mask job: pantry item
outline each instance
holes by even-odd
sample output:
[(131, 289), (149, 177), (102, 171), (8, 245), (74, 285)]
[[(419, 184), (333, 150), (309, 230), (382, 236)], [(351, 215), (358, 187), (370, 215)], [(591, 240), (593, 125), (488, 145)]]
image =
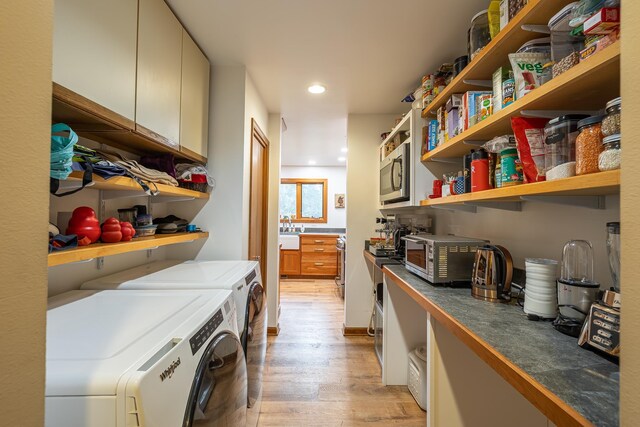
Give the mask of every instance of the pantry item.
[(484, 149), (480, 149), (472, 154), (471, 169), (471, 192), (487, 190), (491, 188), (489, 180), (489, 163), (488, 154)]
[(136, 220), (135, 222), (136, 226), (141, 227), (151, 225), (153, 222), (152, 215), (150, 214), (141, 214), (137, 215)]
[(515, 80), (514, 76), (513, 71), (510, 71), (509, 78), (503, 81), (502, 88), (502, 108), (507, 106), (514, 102), (515, 98)]
[(576, 175), (576, 164), (575, 160), (570, 162), (567, 162), (559, 165), (553, 168), (546, 172), (546, 180), (551, 181), (559, 179), (568, 178)]
[(476, 122), (479, 122), (491, 116), (493, 112), (493, 94), (486, 93), (478, 97), (477, 102), (478, 103), (477, 108), (477, 118)]
[(545, 82), (545, 78), (544, 65), (551, 61), (550, 52), (538, 52), (536, 53), (513, 53), (508, 55), (515, 76), (516, 96), (517, 100), (531, 91), (540, 86)]
[(469, 154), (464, 155), (463, 160), (463, 165), (464, 187), (464, 193), (471, 193), (471, 168), (472, 156), (475, 150), (471, 150)]
[(104, 243), (116, 243), (121, 241), (123, 236), (121, 231), (121, 227), (120, 222), (117, 218), (111, 217), (106, 219), (103, 223), (101, 227), (101, 241)]
[(590, 346), (613, 356), (619, 356), (620, 350), (620, 321), (621, 299), (619, 278), (620, 268), (620, 222), (611, 222), (606, 224), (607, 228), (607, 251), (612, 279), (612, 289), (605, 291), (601, 300), (592, 305), (590, 311), (579, 338), (579, 345), (585, 347)]
[(488, 153), (489, 165), (489, 187), (491, 188), (495, 188), (496, 186), (495, 177), (495, 173), (496, 167), (498, 160), (498, 155), (495, 153)]
[(533, 315), (545, 319), (554, 319), (557, 315), (557, 275), (558, 261), (549, 259), (531, 258), (525, 258), (526, 283), (525, 290), (524, 312), (529, 315)]
[(489, 30), (491, 39), (494, 39), (500, 31), (500, 0), (491, 0), (489, 4), (488, 10), (488, 14)]
[(502, 109), (503, 105), (503, 92), (504, 82), (509, 79), (513, 79), (513, 74), (512, 70), (508, 67), (500, 67), (494, 72), (492, 77), (493, 89), (493, 111), (496, 112)]
[(516, 141), (514, 135), (504, 135), (495, 137), (488, 141), (482, 147), (487, 151), (491, 153), (495, 153), (499, 154), (503, 150), (509, 148), (516, 148)]
[(118, 216), (120, 221), (125, 221), (130, 223), (134, 223), (138, 210), (134, 207), (135, 208), (130, 208), (118, 209)]
[[(567, 163), (575, 162), (575, 142), (578, 135), (578, 122), (589, 116), (580, 114), (557, 117), (549, 121), (545, 127), (544, 133), (545, 159), (545, 171), (547, 180), (551, 180), (559, 178), (563, 178), (574, 175), (566, 175), (566, 173), (573, 171), (575, 176), (575, 168), (562, 166)], [(551, 179), (548, 173), (551, 172)]]
[(531, 40), (524, 43), (515, 53), (544, 53), (550, 55), (551, 53), (551, 37), (544, 37)]
[(579, 63), (580, 59), (580, 52), (584, 47), (584, 35), (572, 35), (572, 28), (569, 23), (573, 9), (577, 6), (578, 2), (573, 2), (566, 6), (550, 19), (548, 24), (550, 32), (551, 44), (551, 58), (554, 64), (552, 73), (554, 78), (571, 68)]
[(604, 7), (594, 14), (584, 22), (583, 27), (584, 34), (591, 35), (608, 34), (620, 25), (620, 9), (617, 7)]
[(460, 111), (461, 122), (459, 126), (461, 126), (463, 131), (468, 129), (477, 123), (478, 119), (479, 107), (478, 99), (482, 96), (487, 95), (492, 96), (492, 91), (467, 91), (462, 97), (462, 103)]
[(483, 10), (474, 16), (471, 21), (471, 26), (469, 32), (469, 56), (471, 61), (491, 40), (490, 28), (489, 25), (488, 10)]
[(121, 228), (122, 237), (121, 241), (130, 241), (135, 235), (135, 230), (131, 223), (129, 222), (123, 221), (119, 223)]
[(590, 242), (583, 240), (573, 240), (566, 243), (563, 249), (561, 269), (561, 274), (557, 284), (558, 288), (558, 300), (559, 314), (554, 323), (554, 327), (565, 334), (578, 337), (583, 323), (592, 304), (596, 299), (599, 289), (599, 284), (594, 281), (594, 265), (593, 248)]
[(570, 22), (569, 23), (571, 27), (578, 27), (581, 25), (597, 11), (603, 4), (603, 0), (580, 0), (574, 9), (572, 10)]
[(601, 129), (602, 116), (594, 116), (578, 121), (578, 127), (580, 132), (576, 140), (576, 175), (582, 175), (597, 172), (599, 171), (599, 154), (603, 151)]
[(428, 128), (428, 140), (427, 151), (430, 151), (436, 148), (437, 146), (438, 122), (436, 119), (432, 119), (429, 123)]
[(501, 159), (499, 159), (496, 164), (495, 173), (495, 188), (501, 188), (502, 186), (502, 176)]
[(501, 158), (501, 169), (502, 173), (501, 178), (501, 186), (506, 187), (521, 184), (523, 183), (523, 177), (522, 166), (518, 156), (516, 148), (507, 148), (501, 152), (500, 156)]
[(621, 136), (618, 134), (605, 137), (603, 140), (603, 146), (604, 150), (600, 153), (598, 160), (598, 167), (600, 171), (605, 171), (619, 169), (621, 164)]
[(84, 206), (74, 209), (74, 210), (65, 233), (66, 235), (73, 234), (77, 235), (79, 242), (86, 237), (90, 240), (90, 243), (95, 243), (100, 237), (101, 233), (100, 224), (95, 212), (92, 208)]
[(453, 73), (452, 77), (456, 78), (455, 77), (462, 72), (463, 69), (468, 65), (469, 61), (469, 57), (468, 55), (464, 55), (459, 57), (455, 59), (454, 64)]
[(509, 18), (510, 20), (514, 18), (523, 7), (527, 4), (528, 0), (509, 0)]
[(151, 224), (153, 225), (139, 226), (135, 227), (136, 235), (134, 236), (139, 237), (145, 237), (155, 235), (156, 231), (156, 230), (158, 226)]
[(501, 30), (508, 24), (509, 20), (509, 0), (500, 0), (500, 30)]
[(621, 98), (619, 97), (609, 101), (606, 105), (606, 114), (602, 121), (602, 133), (604, 136), (608, 136), (621, 133)]
[(504, 247), (496, 245), (484, 245), (476, 251), (472, 277), (472, 285), (471, 294), (476, 298), (491, 302), (506, 302), (510, 301), (510, 293), (513, 274), (513, 263), (511, 255)]
[(544, 128), (548, 121), (547, 119), (518, 117), (512, 117), (511, 122), (517, 144), (518, 156), (521, 161), (523, 170), (524, 181), (528, 183), (543, 181), (545, 180), (545, 158), (544, 135)]

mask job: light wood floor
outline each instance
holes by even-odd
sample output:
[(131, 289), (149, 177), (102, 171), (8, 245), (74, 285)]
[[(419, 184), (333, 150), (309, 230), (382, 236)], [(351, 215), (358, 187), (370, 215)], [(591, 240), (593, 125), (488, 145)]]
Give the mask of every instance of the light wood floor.
[(373, 349), (373, 337), (346, 337), (342, 336), (343, 312), (343, 301), (339, 296), (332, 280), (282, 280), (281, 285), (281, 299), (280, 336), (269, 338), (263, 386), (263, 398), (258, 426), (339, 426), (382, 425), (426, 426), (426, 417), (405, 386), (394, 386), (384, 387), (381, 383), (381, 371)]

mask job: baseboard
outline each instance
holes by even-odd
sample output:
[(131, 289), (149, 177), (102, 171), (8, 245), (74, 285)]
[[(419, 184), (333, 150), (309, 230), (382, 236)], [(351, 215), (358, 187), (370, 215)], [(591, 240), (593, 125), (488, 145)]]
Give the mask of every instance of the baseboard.
[(336, 279), (335, 275), (312, 275), (314, 276), (306, 275), (283, 275), (279, 277), (282, 280), (307, 280), (311, 281), (316, 280), (334, 280)]
[(280, 329), (279, 323), (276, 327), (268, 327), (267, 330), (267, 335), (271, 336), (275, 336), (279, 335)]
[(343, 323), (343, 336), (368, 336), (368, 328), (364, 327), (346, 327)]

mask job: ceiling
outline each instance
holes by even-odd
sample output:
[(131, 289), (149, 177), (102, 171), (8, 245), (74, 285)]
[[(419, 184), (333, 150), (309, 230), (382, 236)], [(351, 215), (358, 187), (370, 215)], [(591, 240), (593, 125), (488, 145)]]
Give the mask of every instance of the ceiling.
[[(323, 0), (166, 0), (214, 65), (245, 65), (270, 113), (280, 112), (288, 126), (282, 142), (282, 165), (307, 165), (311, 159), (319, 165), (340, 165), (341, 148), (346, 147), (347, 114), (394, 114), (408, 111), (409, 105), (399, 101), (418, 86), (422, 75), (465, 53), (467, 29), (474, 14), (488, 5), (487, 0)], [(327, 87), (325, 94), (313, 95), (307, 92), (307, 86), (319, 82)]]

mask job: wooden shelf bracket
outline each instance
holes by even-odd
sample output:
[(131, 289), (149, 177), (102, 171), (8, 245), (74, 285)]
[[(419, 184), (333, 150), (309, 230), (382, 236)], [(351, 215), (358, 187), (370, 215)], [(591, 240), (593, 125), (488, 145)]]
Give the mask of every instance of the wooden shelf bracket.
[(567, 205), (601, 210), (606, 208), (605, 197), (603, 196), (560, 196), (546, 195), (544, 196), (520, 196), (521, 201), (529, 201), (556, 204)]

